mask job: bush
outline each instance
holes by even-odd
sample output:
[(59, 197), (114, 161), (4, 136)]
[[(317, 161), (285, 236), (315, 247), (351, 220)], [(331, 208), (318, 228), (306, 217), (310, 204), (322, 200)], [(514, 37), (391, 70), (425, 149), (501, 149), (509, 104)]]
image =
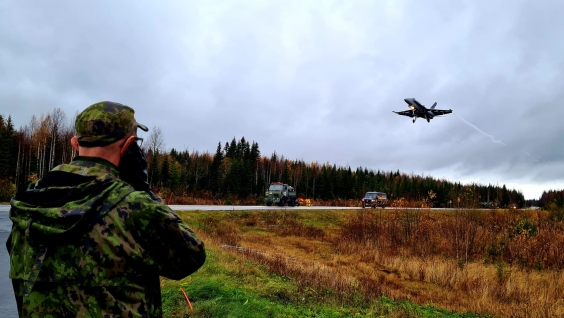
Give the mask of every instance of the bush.
[(557, 208), (550, 211), (549, 216), (550, 220), (557, 222), (562, 222), (564, 219), (564, 208)]
[(0, 202), (9, 202), (12, 197), (15, 196), (16, 192), (16, 185), (13, 183), (8, 179), (0, 179)]
[(527, 218), (525, 218), (519, 222), (509, 233), (509, 237), (512, 238), (519, 236), (524, 236), (529, 237), (534, 236), (536, 235), (538, 231), (538, 227), (534, 224), (530, 222)]
[(232, 205), (234, 204), (234, 200), (232, 196), (230, 194), (225, 200), (225, 205)]

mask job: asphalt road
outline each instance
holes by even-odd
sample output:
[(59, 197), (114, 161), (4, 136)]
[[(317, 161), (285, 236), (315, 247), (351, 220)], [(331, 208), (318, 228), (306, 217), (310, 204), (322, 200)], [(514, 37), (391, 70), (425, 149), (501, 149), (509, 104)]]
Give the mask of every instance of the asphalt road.
[(8, 217), (9, 207), (8, 205), (0, 205), (0, 317), (7, 318), (18, 317), (17, 312), (16, 304), (13, 292), (11, 281), (9, 278), (9, 256), (5, 244), (9, 235), (12, 223)]
[(205, 211), (229, 211), (252, 210), (281, 210), (286, 209), (293, 210), (291, 209), (304, 210), (316, 210), (339, 209), (359, 209), (359, 207), (332, 207), (312, 206), (286, 207), (270, 206), (242, 206), (220, 205), (169, 205), (173, 210), (178, 211), (194, 211), (198, 210)]
[[(283, 209), (292, 210), (352, 210), (363, 209), (360, 206), (356, 207), (349, 207), (327, 206), (308, 206), (290, 207), (286, 206), (282, 207), (276, 206), (238, 206), (216, 205), (169, 205), (173, 210), (178, 211), (194, 211), (198, 210), (205, 211), (229, 211), (252, 210), (285, 210)], [(405, 210), (421, 210), (421, 208), (399, 207), (385, 207), (386, 210), (396, 209)], [(456, 210), (453, 208), (432, 208), (432, 210)]]

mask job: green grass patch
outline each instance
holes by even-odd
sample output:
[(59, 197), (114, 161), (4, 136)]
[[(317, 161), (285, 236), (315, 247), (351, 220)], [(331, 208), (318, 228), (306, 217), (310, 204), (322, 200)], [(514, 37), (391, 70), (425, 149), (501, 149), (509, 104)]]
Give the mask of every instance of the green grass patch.
[[(162, 294), (164, 317), (243, 317), (248, 318), (257, 317), (382, 317), (479, 317), (478, 315), (454, 313), (430, 306), (421, 306), (403, 301), (397, 302), (384, 297), (375, 300), (369, 305), (352, 306), (340, 303), (331, 290), (314, 290), (310, 289), (298, 290), (297, 284), (289, 277), (270, 274), (267, 267), (247, 260), (240, 256), (208, 245), (206, 263), (199, 271), (181, 281), (163, 280)], [(189, 309), (180, 288), (185, 290), (193, 306), (193, 310)], [(326, 298), (320, 297), (321, 293), (327, 294)]]

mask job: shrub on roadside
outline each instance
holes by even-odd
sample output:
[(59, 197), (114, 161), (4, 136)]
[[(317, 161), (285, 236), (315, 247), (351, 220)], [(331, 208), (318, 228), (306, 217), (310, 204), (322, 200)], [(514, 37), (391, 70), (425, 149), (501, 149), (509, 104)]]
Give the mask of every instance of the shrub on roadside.
[(10, 179), (0, 179), (0, 202), (9, 202), (12, 197), (16, 194), (16, 185), (9, 180)]

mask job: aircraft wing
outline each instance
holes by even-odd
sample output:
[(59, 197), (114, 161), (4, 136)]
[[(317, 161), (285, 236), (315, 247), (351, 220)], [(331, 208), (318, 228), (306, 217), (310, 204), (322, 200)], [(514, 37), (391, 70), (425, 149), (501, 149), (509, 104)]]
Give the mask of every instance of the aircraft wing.
[(452, 110), (451, 109), (447, 110), (433, 109), (431, 109), (431, 110), (435, 116), (439, 116), (447, 114), (452, 113)]
[(405, 115), (403, 116), (413, 117), (413, 112), (410, 110), (405, 110), (407, 111), (402, 111), (398, 112), (394, 111), (393, 112), (399, 115)]

